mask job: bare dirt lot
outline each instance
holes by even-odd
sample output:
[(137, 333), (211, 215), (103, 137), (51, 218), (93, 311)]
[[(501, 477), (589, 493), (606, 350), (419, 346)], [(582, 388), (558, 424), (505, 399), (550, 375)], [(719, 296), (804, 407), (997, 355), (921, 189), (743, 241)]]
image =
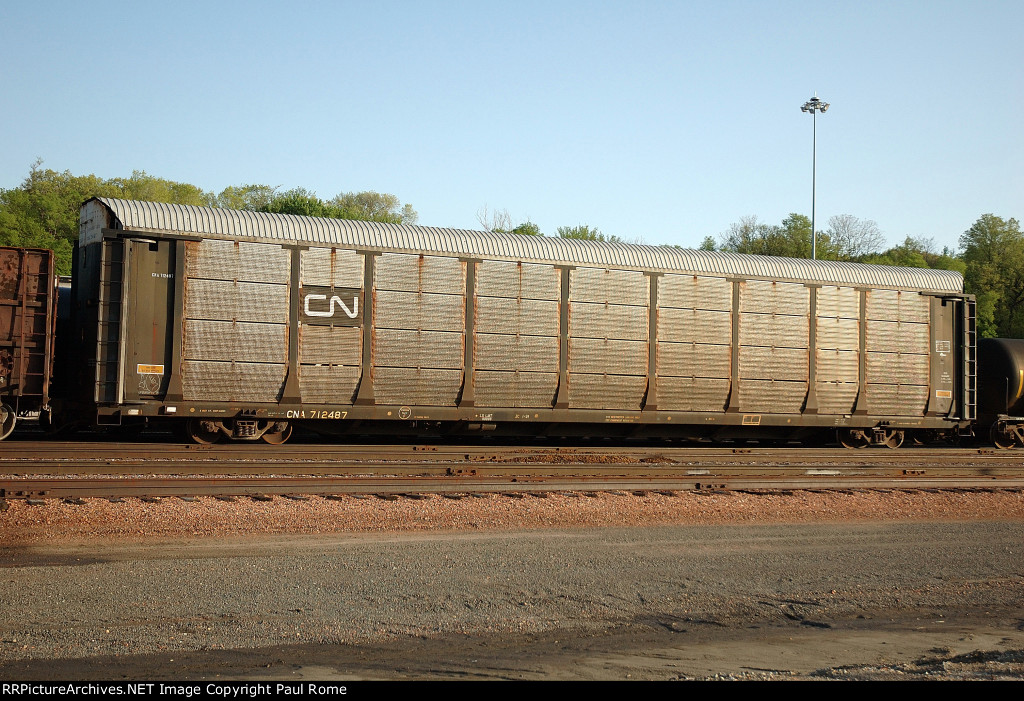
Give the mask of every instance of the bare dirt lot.
[(1024, 495), (1015, 492), (797, 493), (788, 495), (720, 494), (553, 496), (547, 499), (384, 500), (237, 502), (110, 503), (91, 499), (85, 506), (12, 504), (0, 517), (0, 679), (714, 679), (1024, 679)]

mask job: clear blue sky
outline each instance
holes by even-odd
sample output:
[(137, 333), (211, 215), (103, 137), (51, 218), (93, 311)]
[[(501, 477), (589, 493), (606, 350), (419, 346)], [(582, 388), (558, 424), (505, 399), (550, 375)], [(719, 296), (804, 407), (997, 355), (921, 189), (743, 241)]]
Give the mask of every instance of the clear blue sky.
[(110, 178), (137, 170), (215, 191), (245, 182), (308, 188), (327, 199), (342, 191), (374, 190), (393, 193), (420, 212), (420, 224), (478, 229), (479, 208), (507, 209), (516, 223), (530, 218), (550, 235), (558, 226), (588, 223), (604, 232), (649, 243), (694, 246), (748, 214), (776, 224), (790, 212), (811, 213), (812, 118), (798, 108), (816, 92), (832, 109), (817, 118), (819, 229), (835, 213), (875, 220), (891, 244), (922, 234), (948, 247), (984, 212), (1024, 219), (1024, 67), (1020, 46), (1024, 1), (810, 2), (558, 2), (387, 2), (69, 2), (4, 0), (0, 13), (0, 128), (4, 135), (0, 187), (17, 187), (37, 157), (49, 168)]

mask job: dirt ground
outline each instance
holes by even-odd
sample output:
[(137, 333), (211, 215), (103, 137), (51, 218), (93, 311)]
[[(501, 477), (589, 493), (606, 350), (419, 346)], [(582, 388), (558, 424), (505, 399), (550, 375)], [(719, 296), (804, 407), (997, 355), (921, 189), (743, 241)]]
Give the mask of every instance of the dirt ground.
[(7, 680), (351, 680), (436, 679), (625, 680), (746, 679), (1024, 679), (1024, 522), (1017, 520), (955, 522), (698, 525), (466, 532), (299, 534), (27, 544), (0, 549), (0, 574), (5, 592), (0, 614), (0, 678)]

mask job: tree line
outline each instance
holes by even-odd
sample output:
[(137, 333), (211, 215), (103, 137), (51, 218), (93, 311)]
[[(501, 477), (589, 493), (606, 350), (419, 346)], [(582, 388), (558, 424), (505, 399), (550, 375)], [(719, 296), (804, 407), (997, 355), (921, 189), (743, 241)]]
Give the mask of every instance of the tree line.
[[(983, 215), (959, 237), (959, 249), (955, 251), (945, 247), (939, 251), (932, 238), (907, 236), (903, 243), (883, 250), (884, 239), (875, 222), (848, 215), (833, 216), (824, 230), (817, 232), (817, 255), (819, 259), (908, 267), (953, 270), (964, 275), (965, 292), (976, 295), (978, 332), (985, 337), (1024, 337), (1024, 237), (1018, 219), (1005, 219), (990, 213)], [(792, 213), (779, 226), (759, 223), (755, 217), (746, 217), (735, 223), (717, 241), (711, 237), (705, 237), (701, 249), (801, 258), (811, 257), (811, 221), (804, 215)]]
[[(105, 179), (92, 175), (82, 176), (46, 169), (37, 160), (21, 186), (0, 190), (0, 245), (54, 249), (59, 274), (70, 275), (72, 246), (78, 237), (78, 214), (81, 203), (95, 196), (299, 215), (410, 224), (417, 222), (417, 212), (394, 195), (372, 191), (344, 192), (325, 200), (303, 187), (289, 189), (259, 184), (230, 186), (217, 193), (205, 191), (195, 185), (167, 180), (137, 170), (127, 177)], [(1024, 235), (1017, 220), (984, 213), (959, 239), (959, 250), (938, 249), (932, 239), (908, 236), (902, 244), (884, 249), (884, 238), (875, 222), (848, 215), (833, 216), (816, 236), (818, 259), (959, 271), (964, 277), (966, 291), (977, 297), (978, 329), (982, 336), (1024, 337)], [(706, 236), (699, 247), (704, 250), (801, 258), (811, 257), (811, 222), (807, 216), (793, 212), (778, 225), (760, 222), (755, 215), (742, 218), (717, 237)], [(528, 235), (544, 235), (536, 224), (529, 220), (516, 224), (506, 210), (492, 211), (485, 207), (476, 213), (483, 230)], [(586, 224), (558, 227), (553, 235), (560, 237), (624, 243), (624, 239)]]
[(395, 195), (370, 191), (341, 193), (328, 200), (322, 200), (312, 192), (300, 187), (287, 190), (267, 185), (253, 184), (227, 187), (218, 193), (205, 191), (194, 185), (155, 177), (137, 170), (129, 177), (104, 179), (94, 175), (80, 176), (43, 168), (37, 161), (19, 187), (0, 190), (0, 245), (22, 247), (49, 248), (56, 252), (58, 274), (67, 275), (71, 273), (71, 253), (78, 236), (78, 218), (81, 204), (92, 196), (323, 217), (376, 221), (401, 224), (414, 224), (419, 216), (410, 204), (403, 205)]

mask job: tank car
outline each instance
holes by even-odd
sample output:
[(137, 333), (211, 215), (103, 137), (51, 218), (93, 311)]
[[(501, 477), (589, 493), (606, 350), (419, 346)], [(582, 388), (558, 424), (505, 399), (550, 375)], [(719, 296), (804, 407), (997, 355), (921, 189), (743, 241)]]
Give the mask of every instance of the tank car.
[(534, 435), (658, 436), (687, 438), (809, 438), (829, 434), (851, 447), (901, 444), (907, 433), (969, 433), (976, 412), (974, 304), (955, 272), (802, 260), (305, 217), (95, 198), (83, 203), (75, 264), (72, 344), (81, 355), (68, 408), (100, 425), (164, 422), (182, 427), (193, 441), (205, 443), (225, 438), (282, 443), (297, 423), (322, 432), (436, 435), (489, 431)]
[(976, 433), (980, 436), (986, 436), (999, 448), (1024, 447), (1024, 340), (1018, 339), (995, 338), (978, 340), (979, 368), (978, 380), (979, 392), (979, 412)]

